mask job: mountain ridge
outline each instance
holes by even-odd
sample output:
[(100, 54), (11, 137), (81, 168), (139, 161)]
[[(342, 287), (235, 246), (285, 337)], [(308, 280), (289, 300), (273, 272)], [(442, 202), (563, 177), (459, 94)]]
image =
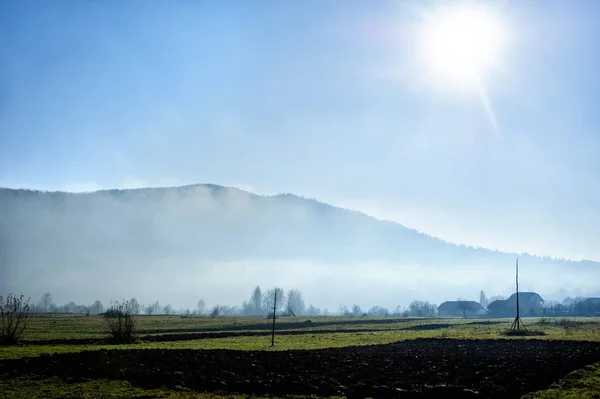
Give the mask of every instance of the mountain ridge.
[(320, 216), (324, 216), (328, 212), (338, 213), (343, 212), (351, 217), (360, 218), (371, 223), (377, 222), (382, 226), (387, 226), (391, 229), (403, 230), (409, 234), (424, 238), (434, 244), (477, 251), (482, 251), (492, 254), (505, 256), (530, 258), (552, 262), (562, 262), (600, 266), (599, 262), (587, 259), (579, 260), (574, 260), (522, 253), (505, 252), (487, 248), (455, 243), (413, 229), (395, 221), (380, 219), (359, 210), (349, 209), (333, 205), (314, 199), (291, 193), (283, 193), (267, 195), (254, 193), (239, 188), (214, 184), (206, 184), (198, 183), (188, 185), (164, 187), (148, 187), (124, 189), (105, 189), (87, 192), (76, 192), (41, 190), (21, 188), (17, 189), (0, 187), (0, 201), (5, 200), (8, 195), (40, 195), (56, 199), (82, 199), (108, 196), (116, 200), (129, 198), (133, 200), (160, 200), (161, 196), (164, 198), (174, 193), (193, 195), (197, 195), (199, 190), (209, 190), (214, 199), (219, 200), (224, 196), (239, 195), (249, 197), (253, 200), (278, 201), (285, 201), (284, 205), (299, 206), (309, 206), (315, 208)]
[(225, 186), (198, 184), (178, 187), (101, 190), (89, 193), (79, 193), (18, 189), (0, 189), (0, 293), (21, 292), (35, 297), (49, 291), (66, 301), (92, 301), (95, 297), (105, 300), (135, 296), (144, 301), (167, 300), (173, 304), (196, 303), (199, 297), (209, 298), (217, 303), (240, 303), (256, 285), (301, 289), (311, 301), (333, 309), (341, 303), (366, 303), (390, 306), (418, 299), (441, 301), (459, 297), (476, 297), (481, 289), (506, 296), (514, 291), (514, 262), (518, 255), (523, 289), (564, 297), (596, 292), (600, 264), (592, 261), (570, 261), (503, 252), (449, 243), (394, 222), (381, 220), (360, 211), (349, 210), (293, 194), (263, 195)]

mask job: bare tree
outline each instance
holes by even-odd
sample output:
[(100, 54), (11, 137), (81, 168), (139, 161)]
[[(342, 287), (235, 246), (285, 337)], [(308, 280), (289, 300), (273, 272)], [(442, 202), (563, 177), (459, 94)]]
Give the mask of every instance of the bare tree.
[(375, 317), (386, 317), (390, 314), (389, 310), (380, 306), (374, 306), (366, 313), (370, 316)]
[(480, 305), (484, 308), (482, 309), (487, 309), (489, 302), (484, 291), (480, 291)]
[(407, 310), (406, 308), (401, 305), (397, 305), (393, 313), (393, 315), (398, 316), (402, 316)]
[(251, 313), (256, 314), (256, 315), (261, 314), (262, 308), (262, 292), (259, 286), (257, 286), (254, 290), (251, 297), (250, 302)]
[(278, 312), (285, 308), (285, 297), (284, 292), (282, 288), (274, 288), (266, 291), (263, 295), (263, 310), (270, 309), (272, 310), (275, 296), (275, 291), (277, 291), (277, 310)]
[(143, 307), (140, 305), (135, 297), (134, 297), (129, 300), (134, 315), (138, 315), (140, 314)]
[(47, 314), (50, 310), (52, 305), (52, 296), (50, 292), (47, 292), (43, 294), (43, 295), (40, 302), (41, 311)]
[(543, 303), (543, 309), (542, 314), (545, 316), (556, 316), (565, 315), (567, 310), (567, 307), (556, 301), (547, 301)]
[(96, 300), (90, 307), (90, 309), (91, 313), (95, 314), (99, 314), (103, 312), (104, 311), (104, 307), (102, 303), (98, 300)]
[(219, 314), (224, 316), (239, 313), (241, 312), (241, 308), (237, 306), (221, 305), (222, 306), (218, 306), (219, 310)]
[(340, 315), (347, 317), (351, 315), (351, 314), (347, 306), (343, 305), (340, 305), (339, 310)]
[(114, 343), (121, 344), (134, 342), (135, 338), (137, 320), (134, 312), (135, 310), (131, 301), (122, 300), (121, 302), (113, 302), (104, 314), (104, 319), (110, 335), (110, 340)]
[(310, 316), (319, 316), (321, 313), (321, 309), (317, 308), (313, 305), (309, 305), (306, 311), (306, 314)]
[(254, 309), (252, 305), (249, 301), (244, 300), (241, 305), (242, 313), (246, 315), (253, 315), (254, 313)]
[(351, 312), (352, 317), (357, 317), (361, 316), (362, 312), (360, 305), (354, 304), (352, 308), (352, 314)]
[(204, 300), (202, 299), (200, 299), (197, 304), (197, 309), (198, 315), (202, 315), (205, 313), (206, 309), (206, 305)]
[(287, 298), (287, 302), (286, 311), (289, 315), (294, 316), (299, 315), (304, 312), (305, 308), (305, 303), (303, 299), (300, 291), (296, 289), (292, 289), (288, 291)]
[(220, 307), (217, 305), (213, 307), (211, 312), (210, 315), (210, 316), (214, 318), (218, 316), (219, 316), (220, 312)]
[(75, 313), (77, 310), (77, 304), (73, 301), (71, 301), (66, 305), (68, 313)]
[(169, 304), (168, 304), (163, 307), (163, 311), (165, 315), (170, 315), (172, 312), (172, 306)]
[(160, 310), (160, 305), (158, 301), (156, 301), (156, 302), (150, 305), (146, 306), (145, 311), (146, 314), (149, 315), (157, 314)]
[(435, 315), (435, 313), (437, 306), (427, 301), (421, 301), (417, 300), (410, 303), (409, 307), (409, 311), (410, 315), (420, 317), (431, 316)]
[(18, 343), (21, 339), (23, 334), (27, 328), (31, 318), (31, 314), (30, 299), (25, 299), (23, 295), (18, 297), (10, 294), (6, 297), (0, 296), (0, 344), (5, 345), (13, 345)]

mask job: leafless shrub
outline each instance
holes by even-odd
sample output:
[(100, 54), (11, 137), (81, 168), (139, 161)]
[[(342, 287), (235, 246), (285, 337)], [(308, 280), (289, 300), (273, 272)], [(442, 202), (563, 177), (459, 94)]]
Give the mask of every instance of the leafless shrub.
[(12, 294), (8, 294), (6, 297), (0, 296), (0, 344), (5, 345), (14, 345), (19, 342), (31, 319), (31, 312), (30, 299), (25, 299), (23, 295), (18, 297)]
[(119, 344), (131, 343), (135, 341), (136, 326), (137, 324), (135, 302), (123, 300), (120, 302), (113, 302), (104, 315), (104, 319), (109, 332), (111, 342)]
[(430, 317), (434, 316), (437, 308), (437, 306), (427, 301), (416, 300), (411, 302), (409, 306), (409, 312), (411, 316), (424, 317)]

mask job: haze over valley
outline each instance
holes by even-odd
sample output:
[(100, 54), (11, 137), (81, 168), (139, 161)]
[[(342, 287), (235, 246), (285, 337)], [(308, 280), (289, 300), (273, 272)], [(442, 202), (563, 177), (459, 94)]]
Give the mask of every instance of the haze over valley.
[(600, 276), (600, 264), (591, 261), (577, 262), (494, 251), (449, 243), (393, 222), (380, 220), (359, 212), (339, 208), (291, 194), (264, 196), (237, 189), (213, 185), (191, 185), (182, 187), (100, 191), (88, 193), (74, 193), (0, 189), (1, 292), (21, 292), (36, 298), (49, 290), (58, 304), (72, 300), (78, 303), (90, 303), (97, 298), (107, 303), (111, 300), (134, 297), (145, 304), (158, 300), (178, 308), (193, 308), (200, 297), (210, 305), (238, 305), (249, 296), (255, 286), (301, 290), (307, 303), (335, 312), (342, 305), (359, 304), (365, 308), (377, 305), (393, 309), (398, 305), (407, 306), (411, 300), (427, 300), (438, 303), (460, 297), (477, 299), (481, 289), (491, 295), (509, 296), (514, 290), (514, 264), (516, 256), (520, 258), (522, 290), (540, 292), (548, 300), (561, 300), (567, 296), (591, 296), (599, 294), (594, 283)]

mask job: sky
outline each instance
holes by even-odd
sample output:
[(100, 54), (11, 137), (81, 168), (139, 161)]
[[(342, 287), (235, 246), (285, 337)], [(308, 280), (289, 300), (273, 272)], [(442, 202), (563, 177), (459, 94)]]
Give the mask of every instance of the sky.
[[(338, 1), (331, 0), (279, 1), (33, 1), (0, 3), (0, 187), (71, 191), (207, 183), (234, 186), (261, 194), (293, 193), (394, 221), (453, 242), (503, 250), (577, 259), (600, 260), (600, 114), (596, 111), (600, 100), (600, 5), (592, 1), (480, 1), (502, 21), (506, 36), (493, 68), (484, 70), (477, 90), (454, 87), (452, 79), (430, 79), (431, 65), (423, 65), (420, 30), (442, 2)], [(456, 54), (443, 54), (451, 64)]]

